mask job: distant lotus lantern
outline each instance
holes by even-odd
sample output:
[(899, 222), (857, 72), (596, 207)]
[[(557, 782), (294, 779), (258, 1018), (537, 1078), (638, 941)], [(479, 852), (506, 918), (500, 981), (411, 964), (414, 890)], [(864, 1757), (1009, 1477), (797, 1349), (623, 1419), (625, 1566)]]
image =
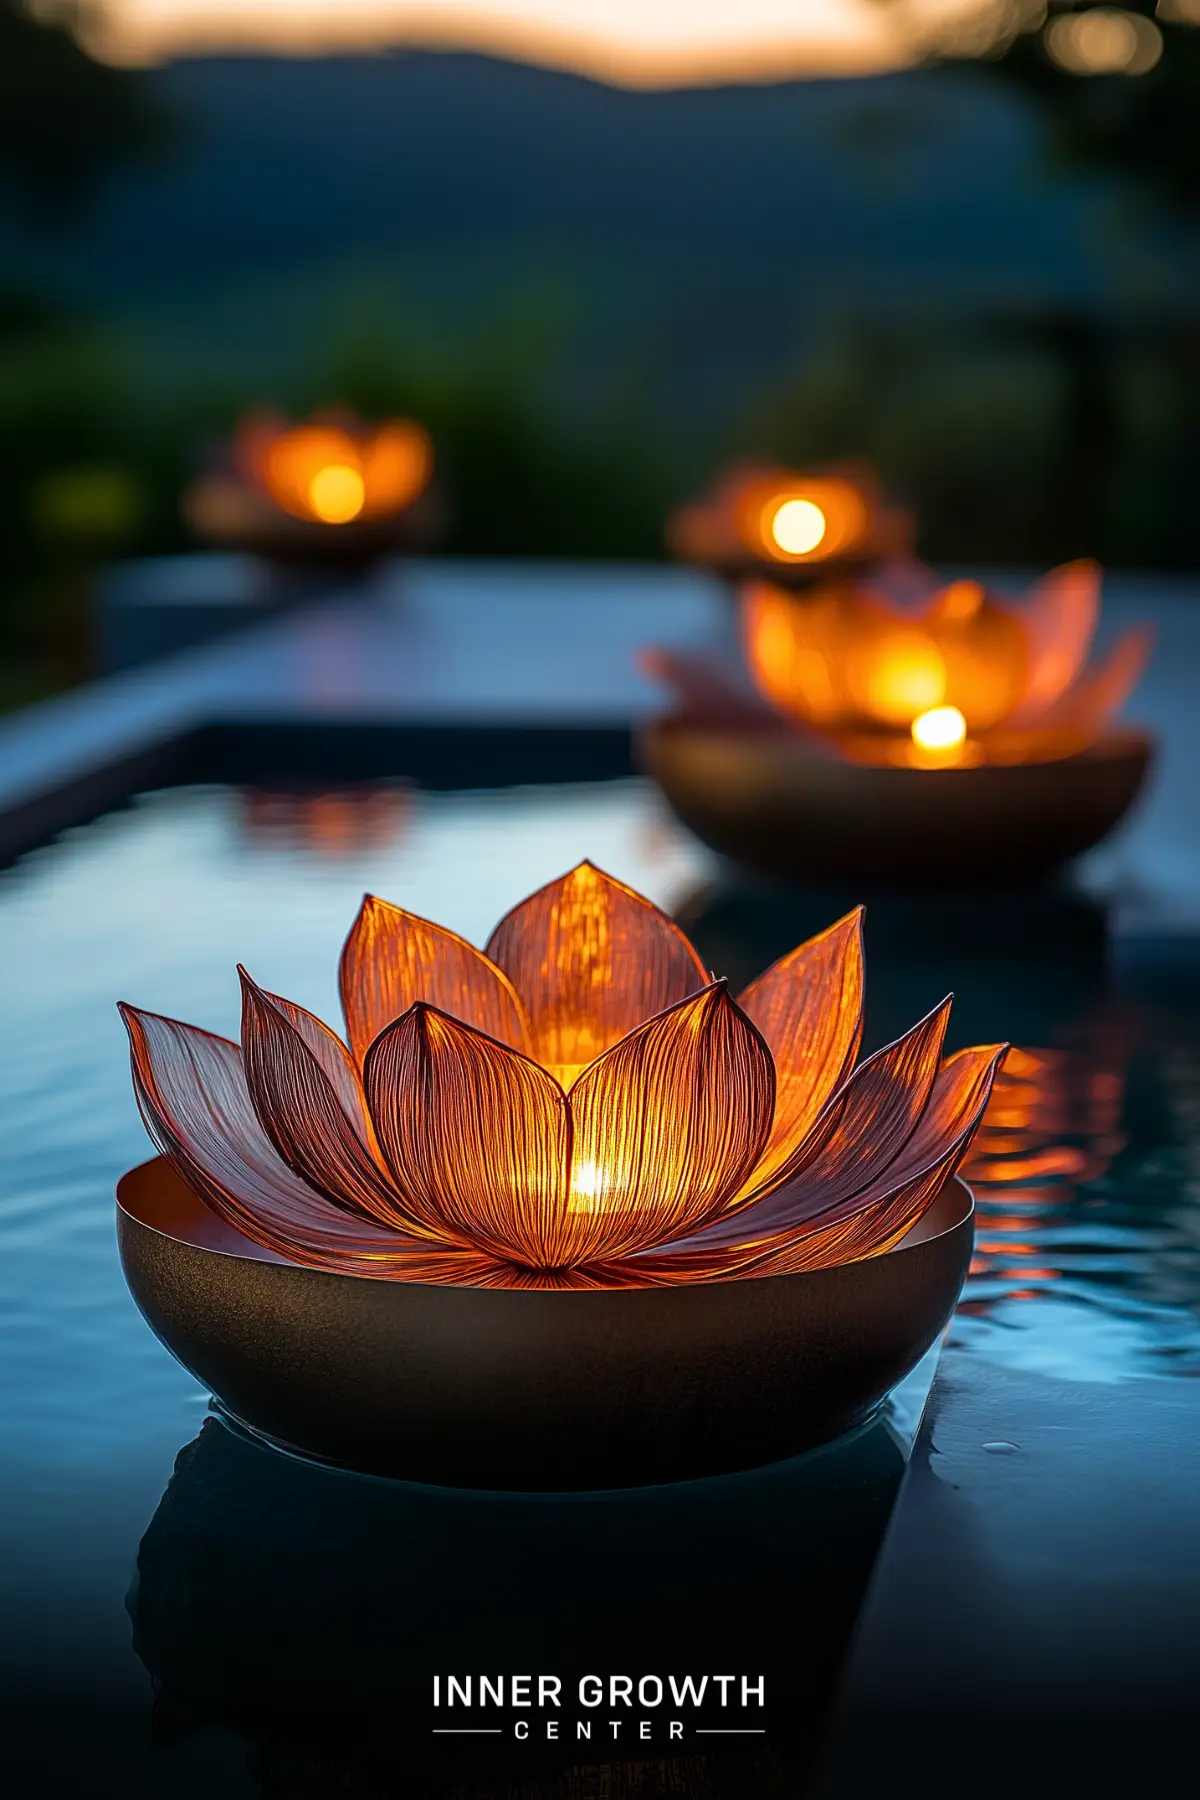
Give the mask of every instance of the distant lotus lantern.
[(432, 468), (432, 450), (427, 432), (410, 420), (394, 419), (373, 427), (350, 427), (320, 421), (281, 430), (271, 422), (253, 418), (239, 435), (238, 460), (279, 506), (295, 517), (334, 526), (389, 517), (411, 503), (426, 487)]
[(911, 520), (905, 512), (886, 503), (874, 474), (865, 466), (852, 464), (805, 473), (779, 468), (748, 466), (736, 468), (725, 475), (705, 498), (679, 509), (668, 523), (668, 536), (678, 556), (730, 573), (747, 572), (757, 565), (775, 567), (781, 578), (802, 586), (830, 565), (861, 564), (907, 549), (911, 536)]
[(394, 418), (372, 425), (339, 408), (295, 425), (272, 411), (255, 411), (243, 417), (219, 466), (198, 476), (185, 491), (182, 510), (195, 533), (209, 543), (253, 553), (279, 564), (328, 561), (348, 566), (428, 544), (440, 525), (441, 508), (432, 484), (434, 453), (428, 432), (413, 420)]
[(1096, 564), (1080, 561), (1053, 572), (1021, 602), (1003, 604), (974, 581), (955, 581), (914, 612), (899, 609), (865, 588), (835, 588), (801, 601), (765, 583), (752, 584), (742, 595), (742, 624), (748, 666), (761, 693), (782, 716), (830, 738), (852, 760), (929, 766), (1050, 761), (1075, 755), (1097, 742), (1137, 681), (1148, 653), (1149, 633), (1136, 627), (1125, 634), (1099, 665), (1086, 666), (1098, 617), (1100, 574)]
[(812, 1270), (882, 1254), (913, 1228), (956, 1170), (979, 1123), (1002, 1051), (994, 1045), (941, 1059), (949, 1002), (855, 1068), (864, 995), (858, 912), (780, 960), (734, 1000), (675, 925), (644, 898), (585, 863), (525, 901), (499, 923), (484, 955), (451, 932), (368, 897), (341, 956), (346, 1043), (300, 1007), (267, 992), (243, 973), (242, 1046), (126, 1005), (136, 1092), (151, 1137), (204, 1203), (248, 1238), (314, 1268), (413, 1282), (498, 1287), (599, 1288), (723, 1281)]

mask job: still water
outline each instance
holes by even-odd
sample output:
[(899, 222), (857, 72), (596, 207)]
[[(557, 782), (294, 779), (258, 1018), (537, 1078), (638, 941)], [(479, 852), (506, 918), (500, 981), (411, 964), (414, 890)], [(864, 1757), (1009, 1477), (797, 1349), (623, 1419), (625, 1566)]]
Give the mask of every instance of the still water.
[[(715, 969), (740, 982), (841, 911), (846, 896), (780, 898), (721, 886), (707, 856), (662, 818), (646, 788), (622, 784), (429, 796), (397, 788), (306, 794), (207, 788), (155, 794), (68, 835), (0, 875), (0, 1408), (0, 1688), (5, 1726), (39, 1791), (192, 1794), (567, 1793), (557, 1752), (506, 1763), (512, 1746), (465, 1746), (452, 1764), (428, 1736), (426, 1675), (445, 1667), (659, 1667), (684, 1655), (725, 1667), (768, 1667), (789, 1695), (785, 1720), (761, 1739), (671, 1764), (681, 1793), (798, 1792), (903, 1462), (927, 1373), (860, 1439), (774, 1470), (637, 1496), (478, 1497), (360, 1482), (277, 1457), (206, 1418), (207, 1398), (151, 1337), (126, 1294), (114, 1250), (112, 1185), (148, 1148), (132, 1099), (118, 998), (237, 1036), (237, 959), (262, 983), (336, 1022), (336, 953), (367, 887), (481, 942), (508, 906), (585, 855), (677, 913)], [(868, 1048), (903, 1029), (953, 986), (959, 997), (955, 1043), (1009, 1037), (1016, 1046), (967, 1172), (980, 1198), (977, 1255), (952, 1337), (972, 1357), (1083, 1381), (1193, 1377), (1200, 1369), (1200, 990), (1189, 946), (1115, 937), (1093, 902), (1059, 900), (930, 906), (882, 902), (868, 917)], [(612, 1794), (650, 1792), (639, 1773), (669, 1751), (653, 1742), (609, 1749)]]

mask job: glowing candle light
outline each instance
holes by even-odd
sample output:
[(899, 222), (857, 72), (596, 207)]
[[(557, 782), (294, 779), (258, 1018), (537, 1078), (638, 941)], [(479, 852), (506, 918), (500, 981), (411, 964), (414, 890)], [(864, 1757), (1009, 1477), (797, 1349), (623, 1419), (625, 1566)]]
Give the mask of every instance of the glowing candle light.
[(964, 742), (966, 735), (966, 721), (957, 707), (940, 705), (921, 714), (912, 722), (911, 733), (914, 743), (923, 750), (934, 752), (947, 752), (958, 748)]

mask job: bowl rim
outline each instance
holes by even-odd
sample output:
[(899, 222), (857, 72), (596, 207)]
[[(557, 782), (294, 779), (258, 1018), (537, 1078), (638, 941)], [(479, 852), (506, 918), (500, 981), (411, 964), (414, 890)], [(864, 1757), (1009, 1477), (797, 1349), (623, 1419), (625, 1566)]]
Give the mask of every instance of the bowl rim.
[[(743, 1288), (756, 1281), (809, 1279), (887, 1259), (946, 1238), (975, 1221), (976, 1199), (971, 1186), (957, 1173), (949, 1176), (930, 1205), (905, 1236), (885, 1252), (789, 1274), (734, 1277), (716, 1281), (634, 1285), (612, 1288), (484, 1288), (472, 1283), (429, 1283), (398, 1280), (357, 1271), (320, 1268), (287, 1258), (258, 1244), (218, 1217), (164, 1156), (157, 1155), (125, 1171), (116, 1183), (116, 1206), (121, 1219), (146, 1232), (185, 1249), (238, 1262), (273, 1266), (306, 1275), (366, 1283), (378, 1288), (436, 1293), (510, 1295), (526, 1301), (544, 1296), (569, 1296), (575, 1300), (658, 1293), (679, 1293)], [(173, 1179), (192, 1204), (216, 1224), (222, 1235), (242, 1243), (204, 1243), (146, 1219), (133, 1196), (150, 1188), (165, 1175)]]
[(941, 767), (919, 768), (893, 763), (856, 761), (840, 753), (835, 744), (790, 727), (785, 720), (764, 721), (762, 729), (749, 729), (741, 725), (689, 717), (686, 713), (662, 713), (640, 722), (637, 736), (648, 743), (679, 738), (728, 744), (732, 740), (740, 747), (757, 749), (761, 756), (849, 770), (862, 779), (888, 778), (905, 780), (932, 775), (994, 779), (998, 774), (1020, 779), (1028, 771), (1085, 764), (1133, 762), (1154, 757), (1158, 739), (1150, 729), (1123, 720), (1106, 728), (1094, 742), (1068, 756), (1013, 763), (981, 762)]

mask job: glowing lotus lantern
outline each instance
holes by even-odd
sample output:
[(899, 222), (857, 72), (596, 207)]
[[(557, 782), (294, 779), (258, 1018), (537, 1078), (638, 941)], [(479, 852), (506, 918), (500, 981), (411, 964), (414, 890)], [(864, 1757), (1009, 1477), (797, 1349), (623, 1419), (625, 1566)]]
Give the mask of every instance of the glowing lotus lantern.
[(346, 1039), (243, 974), (242, 1044), (125, 1006), (139, 1107), (163, 1158), (127, 1175), (120, 1189), (122, 1250), (132, 1289), (155, 1330), (240, 1418), (272, 1438), (361, 1466), (468, 1463), (479, 1448), (495, 1481), (497, 1461), (596, 1473), (608, 1446), (611, 1482), (780, 1454), (859, 1419), (930, 1343), (950, 1311), (970, 1255), (969, 1197), (953, 1179), (986, 1106), (1002, 1046), (942, 1055), (949, 1002), (857, 1067), (863, 988), (859, 913), (784, 957), (734, 1000), (665, 914), (586, 863), (507, 914), (482, 954), (454, 934), (375, 899), (366, 900), (341, 956)]
[(801, 588), (864, 568), (882, 558), (904, 554), (911, 546), (914, 525), (908, 512), (887, 503), (876, 477), (866, 465), (847, 464), (816, 471), (800, 472), (778, 467), (740, 466), (724, 475), (705, 498), (678, 509), (667, 523), (668, 541), (677, 556), (733, 577), (764, 572), (785, 586)]
[(203, 537), (281, 558), (360, 560), (422, 540), (437, 521), (428, 490), (433, 468), (433, 447), (425, 429), (409, 419), (392, 419), (370, 426), (349, 414), (332, 413), (295, 425), (266, 412), (248, 415), (237, 428), (228, 470), (195, 483), (185, 499), (185, 511), (194, 529)]
[(1152, 753), (1147, 736), (1112, 723), (1145, 666), (1150, 633), (1133, 628), (1095, 666), (1086, 665), (1099, 614), (1100, 571), (1087, 561), (1052, 572), (1020, 603), (1002, 603), (974, 581), (955, 581), (916, 606), (900, 607), (862, 585), (834, 584), (798, 597), (762, 581), (742, 589), (740, 612), (745, 660), (756, 691), (740, 695), (726, 674), (668, 654), (650, 652), (646, 667), (677, 690), (679, 714), (650, 728), (643, 738), (644, 759), (683, 819), (718, 849), (771, 872), (888, 881), (1008, 881), (1036, 877), (1099, 841), (1120, 820), (1141, 787)]

